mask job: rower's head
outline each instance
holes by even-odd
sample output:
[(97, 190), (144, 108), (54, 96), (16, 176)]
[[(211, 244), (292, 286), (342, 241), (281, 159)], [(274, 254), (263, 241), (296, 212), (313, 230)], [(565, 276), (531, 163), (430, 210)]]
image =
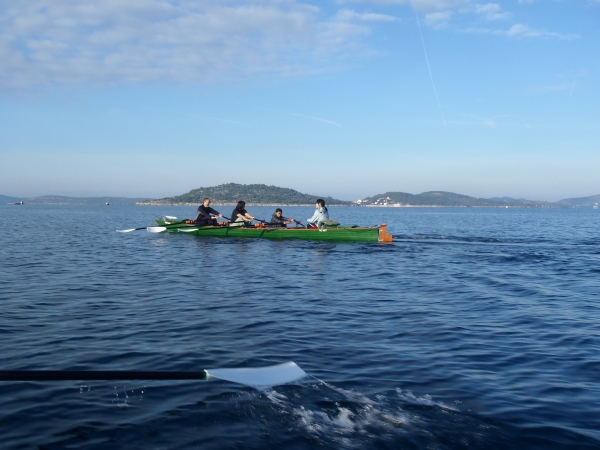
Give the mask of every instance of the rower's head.
[(206, 207), (208, 207), (211, 202), (210, 198), (206, 197), (203, 201), (203, 205)]
[(278, 216), (276, 217), (281, 217), (282, 215), (282, 210), (281, 208), (277, 208), (275, 211), (275, 214)]
[(325, 207), (325, 201), (322, 199), (318, 199), (316, 202), (316, 208)]
[(237, 209), (241, 209), (240, 210), (245, 208), (245, 202), (243, 201), (238, 201), (237, 205)]

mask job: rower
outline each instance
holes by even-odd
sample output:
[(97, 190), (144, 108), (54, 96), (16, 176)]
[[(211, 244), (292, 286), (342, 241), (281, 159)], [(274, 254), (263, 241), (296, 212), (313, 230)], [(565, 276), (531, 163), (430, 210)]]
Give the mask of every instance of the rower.
[(198, 211), (195, 219), (194, 220), (194, 224), (198, 226), (217, 226), (218, 224), (216, 218), (221, 218), (224, 216), (209, 206), (211, 202), (209, 197), (203, 199), (203, 204), (198, 207)]
[(286, 227), (286, 225), (292, 223), (294, 220), (294, 218), (286, 218), (282, 216), (282, 210), (281, 208), (277, 208), (272, 216), (269, 224), (270, 226), (279, 227)]
[(325, 205), (324, 199), (318, 199), (316, 202), (316, 209), (312, 217), (307, 220), (307, 228), (317, 228), (324, 224), (326, 220), (329, 220), (328, 210)]
[(245, 201), (238, 201), (236, 208), (233, 211), (231, 217), (231, 222), (230, 227), (237, 227), (244, 226), (252, 222), (252, 221), (256, 219), (245, 210)]

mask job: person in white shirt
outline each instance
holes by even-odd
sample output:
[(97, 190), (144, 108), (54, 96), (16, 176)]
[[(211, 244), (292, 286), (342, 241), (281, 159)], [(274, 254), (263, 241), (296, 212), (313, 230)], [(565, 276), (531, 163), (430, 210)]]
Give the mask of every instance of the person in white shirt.
[(316, 202), (316, 209), (312, 217), (307, 220), (307, 228), (318, 228), (320, 224), (329, 219), (328, 210), (323, 199), (318, 199)]

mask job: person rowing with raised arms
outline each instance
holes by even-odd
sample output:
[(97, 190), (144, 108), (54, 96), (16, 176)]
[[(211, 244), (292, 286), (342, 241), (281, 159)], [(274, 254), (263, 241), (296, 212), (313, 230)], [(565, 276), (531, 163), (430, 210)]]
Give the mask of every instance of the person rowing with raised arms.
[(194, 224), (198, 226), (217, 226), (218, 224), (216, 218), (223, 218), (223, 215), (209, 206), (211, 202), (209, 197), (203, 199), (203, 204), (198, 207), (198, 211), (195, 219), (194, 220)]
[(236, 208), (233, 211), (231, 217), (231, 222), (230, 226), (235, 227), (243, 226), (247, 223), (251, 223), (256, 218), (251, 215), (245, 210), (245, 201), (238, 201)]

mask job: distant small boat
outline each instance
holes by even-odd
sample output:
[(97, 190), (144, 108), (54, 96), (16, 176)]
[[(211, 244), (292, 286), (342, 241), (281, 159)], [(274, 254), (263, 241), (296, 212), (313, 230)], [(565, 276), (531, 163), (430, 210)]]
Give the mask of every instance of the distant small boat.
[(109, 204), (108, 198), (105, 204), (108, 206)]
[(24, 202), (22, 201), (18, 202), (15, 202), (14, 205), (24, 205)]
[(598, 209), (598, 203), (594, 203), (596, 204), (593, 206), (593, 209)]

